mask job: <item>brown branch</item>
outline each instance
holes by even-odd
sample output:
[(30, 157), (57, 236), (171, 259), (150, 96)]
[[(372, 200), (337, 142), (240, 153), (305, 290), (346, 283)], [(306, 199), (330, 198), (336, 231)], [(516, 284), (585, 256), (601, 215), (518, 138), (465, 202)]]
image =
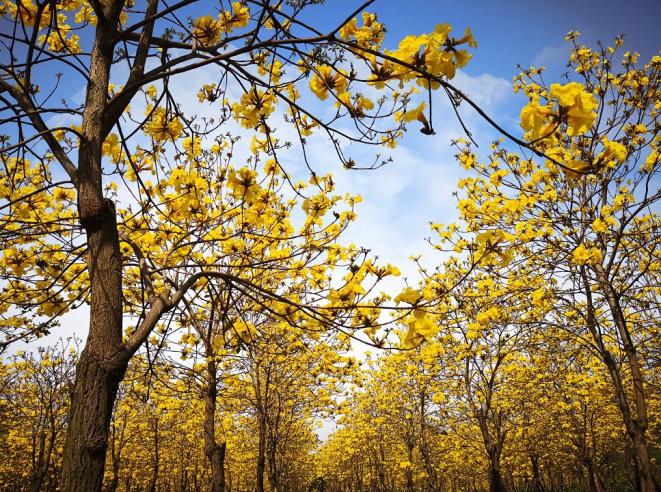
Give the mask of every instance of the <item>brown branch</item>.
[(36, 107), (30, 97), (23, 92), (3, 80), (0, 80), (0, 92), (8, 92), (16, 101), (23, 110), (29, 117), (33, 125), (37, 131), (43, 134), (44, 139), (53, 153), (69, 176), (75, 186), (77, 183), (77, 168), (69, 158), (64, 150), (47, 126), (41, 117)]

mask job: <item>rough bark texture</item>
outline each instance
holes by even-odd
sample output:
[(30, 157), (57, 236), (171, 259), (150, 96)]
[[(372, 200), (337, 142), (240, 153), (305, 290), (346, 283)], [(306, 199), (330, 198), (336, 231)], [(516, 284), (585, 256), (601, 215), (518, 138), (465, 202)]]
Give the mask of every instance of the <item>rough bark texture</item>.
[(123, 371), (113, 371), (95, 354), (86, 349), (81, 355), (78, 365), (76, 386), (65, 444), (63, 470), (63, 491), (96, 491), (101, 490), (108, 439), (108, 428), (114, 400)]
[(126, 370), (128, 358), (122, 356), (122, 268), (115, 208), (103, 195), (101, 165), (103, 141), (105, 137), (103, 125), (113, 47), (112, 41), (123, 2), (109, 2), (105, 10), (106, 19), (99, 19), (90, 64), (90, 80), (88, 84), (82, 127), (82, 137), (78, 157), (77, 186), (79, 219), (86, 232), (88, 248), (87, 261), (90, 280), (90, 321), (88, 338), (77, 367), (75, 384), (65, 442), (62, 489), (69, 492), (100, 491), (102, 485), (111, 414), (119, 384)]

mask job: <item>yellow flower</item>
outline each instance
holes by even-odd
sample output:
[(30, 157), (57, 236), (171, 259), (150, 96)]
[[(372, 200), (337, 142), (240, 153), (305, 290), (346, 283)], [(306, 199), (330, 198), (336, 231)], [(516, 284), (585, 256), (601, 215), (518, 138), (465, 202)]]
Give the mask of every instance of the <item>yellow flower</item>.
[(258, 183), (256, 181), (256, 171), (244, 167), (236, 171), (231, 172), (228, 178), (228, 186), (236, 197), (241, 198), (248, 202), (252, 202), (260, 188)]
[(595, 247), (586, 248), (583, 244), (580, 244), (574, 251), (572, 255), (572, 261), (579, 265), (595, 265), (603, 260), (603, 257), (600, 250)]
[(157, 95), (157, 90), (156, 86), (152, 85), (149, 85), (145, 90), (145, 94), (152, 99), (155, 99)]
[(572, 160), (565, 163), (563, 170), (567, 177), (571, 179), (577, 179), (587, 174), (590, 170), (590, 166), (587, 162), (579, 160)]
[[(530, 132), (531, 139), (536, 139), (543, 135), (547, 135), (552, 130), (552, 126), (548, 128), (547, 121), (547, 117), (552, 114), (551, 110), (546, 106), (541, 106), (539, 103), (539, 95), (533, 95), (532, 100), (522, 108), (520, 115), (520, 125), (526, 132)], [(545, 125), (547, 125), (547, 129), (543, 129)]]
[(598, 218), (593, 221), (592, 226), (593, 231), (599, 233), (603, 233), (607, 232), (608, 228), (607, 223), (600, 218)]
[(152, 113), (151, 117), (144, 127), (144, 131), (156, 141), (175, 140), (180, 136), (183, 130), (183, 125), (178, 117), (174, 117), (166, 112), (165, 108), (161, 107), (157, 107)]
[(551, 85), (550, 92), (550, 97), (557, 99), (558, 103), (561, 107), (561, 115), (564, 110), (568, 126), (568, 132), (570, 136), (575, 136), (586, 132), (593, 123), (596, 118), (596, 109), (598, 105), (597, 101), (593, 94), (588, 93), (582, 84), (576, 82), (573, 82), (563, 85), (555, 83)]
[(357, 19), (358, 18), (354, 17), (346, 23), (340, 28), (339, 35), (341, 39), (347, 40), (358, 30), (357, 23)]
[(192, 35), (201, 46), (212, 46), (218, 43), (219, 40), (222, 33), (221, 24), (209, 15), (196, 19), (193, 25), (193, 30)]
[(395, 297), (394, 301), (398, 304), (401, 302), (405, 302), (415, 306), (422, 297), (420, 292), (410, 287), (407, 287)]
[(455, 44), (462, 44), (467, 43), (470, 47), (475, 48), (477, 48), (477, 44), (471, 31), (470, 28), (466, 28), (465, 31), (464, 37), (458, 40)]
[(201, 153), (201, 141), (200, 137), (188, 137), (183, 140), (183, 147), (189, 157), (192, 158), (198, 157)]
[(106, 138), (102, 146), (102, 153), (103, 155), (112, 157), (113, 161), (117, 163), (121, 160), (122, 156), (122, 152), (121, 145), (119, 138), (117, 134), (111, 133)]
[(416, 107), (405, 112), (399, 112), (395, 113), (394, 117), (395, 121), (400, 122), (402, 121), (409, 122), (416, 120), (423, 122), (427, 122), (424, 112), (427, 103), (423, 102)]
[(250, 20), (250, 13), (248, 7), (244, 6), (239, 2), (234, 2), (232, 5), (232, 12), (226, 11), (222, 11), (219, 17), (219, 23), (222, 30), (228, 33), (235, 29), (247, 26)]
[(316, 68), (316, 73), (311, 77), (309, 85), (312, 91), (319, 99), (324, 100), (328, 97), (329, 90), (341, 93), (345, 91), (348, 85), (346, 76), (340, 71), (334, 69), (327, 65), (321, 65)]
[(8, 248), (3, 250), (0, 260), (0, 265), (5, 273), (9, 270), (16, 276), (22, 276), (27, 269), (31, 266), (31, 262), (29, 262), (26, 253), (22, 250), (15, 248)]
[(627, 155), (627, 148), (620, 143), (608, 140), (604, 137), (602, 141), (604, 149), (599, 158), (604, 161), (614, 160), (620, 163), (626, 159)]
[(305, 199), (302, 206), (303, 209), (309, 217), (315, 218), (322, 217), (330, 208), (332, 204), (330, 200), (323, 194), (319, 195), (316, 195), (310, 198)]
[(241, 122), (242, 126), (249, 129), (261, 126), (262, 120), (268, 118), (275, 109), (276, 99), (275, 95), (270, 91), (258, 90), (255, 86), (252, 89), (242, 95), (240, 103), (235, 103), (232, 107), (235, 119)]
[(490, 230), (478, 234), (476, 238), (477, 246), (477, 260), (489, 264), (493, 264), (497, 258), (500, 260), (499, 264), (504, 267), (510, 264), (513, 258), (513, 252), (504, 250), (502, 245), (508, 238), (504, 232), (499, 230), (494, 231)]

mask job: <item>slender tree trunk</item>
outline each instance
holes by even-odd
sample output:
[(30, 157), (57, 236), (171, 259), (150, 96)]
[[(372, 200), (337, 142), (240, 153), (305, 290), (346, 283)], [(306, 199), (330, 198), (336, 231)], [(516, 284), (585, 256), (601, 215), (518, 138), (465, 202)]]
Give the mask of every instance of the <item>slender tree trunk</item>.
[(427, 442), (426, 403), (426, 395), (424, 391), (420, 395), (420, 421), (421, 427), (420, 432), (419, 447), (422, 458), (423, 465), (427, 474), (427, 489), (431, 492), (436, 492), (440, 490), (439, 482), (436, 470), (432, 461), (429, 446)]
[(541, 477), (539, 463), (539, 457), (535, 455), (530, 455), (531, 465), (533, 474), (532, 487), (532, 492), (545, 492), (545, 488)]
[(383, 442), (379, 443), (380, 458), (378, 466), (378, 472), (380, 488), (381, 492), (385, 492), (387, 488), (386, 483), (385, 471), (384, 468), (386, 460), (385, 457), (385, 451), (384, 447)]
[(266, 449), (266, 419), (264, 410), (260, 410), (259, 415), (259, 426), (258, 447), (258, 451), (256, 471), (256, 492), (264, 492), (265, 457)]
[(588, 475), (588, 488), (590, 492), (607, 492), (602, 478), (594, 464), (591, 459), (586, 459), (582, 462), (585, 468)]
[(207, 386), (205, 394), (205, 415), (203, 427), (204, 429), (204, 451), (210, 463), (211, 469), (211, 476), (209, 488), (210, 492), (224, 492), (225, 488), (224, 462), (226, 449), (226, 443), (218, 444), (215, 437), (215, 421), (217, 394), (217, 375), (215, 362), (211, 358), (207, 366)]
[(30, 489), (34, 492), (38, 492), (41, 488), (47, 467), (44, 467), (44, 459), (46, 439), (46, 434), (45, 430), (39, 430), (38, 448), (36, 460), (33, 459), (33, 469), (30, 481)]
[(487, 447), (489, 462), (489, 474), (490, 492), (506, 492), (507, 488), (503, 480), (500, 465), (500, 458), (502, 450), (498, 444), (494, 443), (489, 443)]
[(269, 439), (268, 454), (269, 474), (269, 478), (270, 492), (280, 492), (279, 481), (279, 473), (277, 467), (277, 461), (276, 450), (277, 452), (275, 438)]
[(413, 471), (412, 467), (414, 443), (410, 442), (411, 443), (407, 443), (407, 457), (409, 465), (405, 471), (407, 492), (414, 492)]
[(622, 343), (630, 371), (633, 385), (633, 395), (635, 414), (630, 407), (619, 373), (614, 377), (617, 372), (617, 366), (608, 352), (605, 360), (614, 383), (618, 404), (623, 415), (625, 426), (632, 442), (636, 473), (636, 480), (639, 492), (655, 492), (660, 490), (653, 473), (648, 452), (645, 434), (648, 426), (648, 419), (647, 402), (644, 385), (644, 378), (638, 354), (622, 309), (619, 298), (601, 265), (597, 263), (596, 268), (598, 279)]
[(115, 464), (113, 464), (113, 474), (112, 479), (108, 487), (108, 492), (116, 492), (119, 482), (119, 466), (115, 466)]

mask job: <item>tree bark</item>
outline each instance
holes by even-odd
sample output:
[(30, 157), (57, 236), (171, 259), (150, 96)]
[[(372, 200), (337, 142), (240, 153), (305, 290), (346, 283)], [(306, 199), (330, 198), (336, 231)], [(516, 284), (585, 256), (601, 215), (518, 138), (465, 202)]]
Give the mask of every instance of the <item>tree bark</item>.
[(500, 468), (500, 459), (501, 451), (498, 445), (492, 444), (488, 450), (489, 462), (489, 488), (490, 492), (506, 492), (507, 489), (503, 480)]
[(268, 452), (269, 478), (270, 492), (277, 492), (280, 490), (279, 485), (279, 472), (277, 466), (277, 454), (276, 456), (277, 449), (276, 445), (275, 438), (269, 438)]
[(258, 451), (256, 471), (256, 492), (264, 492), (265, 457), (266, 449), (266, 418), (264, 410), (260, 410), (259, 421)]
[(600, 289), (605, 297), (614, 323), (616, 327), (624, 349), (632, 378), (635, 413), (629, 402), (617, 364), (594, 329), (594, 314), (590, 287), (586, 273), (581, 272), (588, 301), (588, 324), (592, 334), (599, 348), (612, 380), (618, 405), (622, 415), (627, 432), (631, 440), (635, 464), (637, 488), (639, 492), (656, 492), (660, 490), (653, 473), (648, 452), (645, 434), (648, 426), (647, 403), (644, 385), (644, 378), (639, 358), (617, 294), (611, 284), (606, 273), (601, 265), (597, 264), (595, 268)]
[(154, 442), (152, 470), (152, 475), (148, 489), (149, 492), (156, 492), (157, 488), (159, 474), (160, 468), (160, 453), (159, 416), (157, 411), (153, 421), (153, 438)]
[(210, 359), (207, 365), (207, 386), (205, 394), (205, 417), (203, 426), (204, 428), (204, 450), (206, 455), (209, 460), (211, 468), (211, 475), (209, 487), (210, 492), (225, 492), (225, 486), (224, 463), (226, 448), (226, 443), (217, 443), (215, 436), (215, 420), (217, 396), (217, 388), (216, 365), (214, 359)]
[(532, 485), (532, 492), (545, 492), (545, 489), (540, 472), (539, 461), (539, 457), (535, 455), (530, 455), (531, 465), (532, 470), (533, 474)]
[(413, 459), (413, 455), (414, 443), (411, 441), (407, 443), (407, 456), (409, 465), (406, 469), (405, 475), (406, 479), (407, 492), (414, 492), (413, 469), (412, 470)]
[(588, 490), (591, 492), (606, 492), (606, 488), (600, 474), (599, 473), (592, 460), (586, 457), (582, 462), (586, 470), (588, 477)]
[(122, 268), (115, 208), (111, 201), (104, 199), (102, 184), (102, 145), (105, 138), (104, 125), (104, 111), (108, 93), (109, 76), (113, 53), (113, 39), (116, 33), (117, 20), (123, 5), (122, 0), (107, 3), (104, 7), (105, 18), (98, 21), (94, 45), (92, 49), (85, 107), (82, 125), (82, 137), (78, 155), (77, 188), (78, 215), (87, 237), (87, 263), (90, 282), (90, 324), (86, 345), (78, 362), (64, 449), (62, 489), (67, 492), (99, 492), (102, 486), (111, 414), (119, 384), (123, 377), (128, 363), (122, 343)]
[(86, 348), (81, 355), (78, 365), (75, 390), (65, 444), (63, 464), (63, 490), (70, 492), (81, 491), (101, 491), (106, 453), (108, 443), (108, 432), (113, 405), (119, 384), (126, 368), (111, 368), (95, 354)]

